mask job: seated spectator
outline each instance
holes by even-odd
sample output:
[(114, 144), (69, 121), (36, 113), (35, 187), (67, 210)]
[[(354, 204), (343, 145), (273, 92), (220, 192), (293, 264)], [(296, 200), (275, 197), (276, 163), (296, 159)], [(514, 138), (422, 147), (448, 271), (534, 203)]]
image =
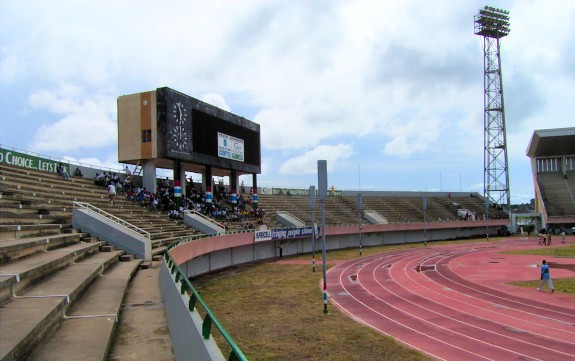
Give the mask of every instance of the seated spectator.
[(179, 212), (175, 209), (171, 209), (173, 210), (169, 211), (169, 218), (177, 222), (179, 218)]
[(68, 180), (69, 178), (68, 172), (66, 170), (62, 163), (60, 163), (57, 170), (58, 174), (63, 177), (64, 180)]
[(98, 173), (97, 171), (94, 183), (98, 186), (104, 186), (104, 173)]
[(78, 177), (83, 177), (83, 175), (80, 168), (78, 167), (76, 167), (75, 173), (74, 175)]

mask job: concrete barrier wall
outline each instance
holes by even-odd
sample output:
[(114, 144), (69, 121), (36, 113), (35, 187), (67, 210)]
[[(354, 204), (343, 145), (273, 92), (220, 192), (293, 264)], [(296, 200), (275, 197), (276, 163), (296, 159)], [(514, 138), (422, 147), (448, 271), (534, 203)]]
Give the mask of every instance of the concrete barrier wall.
[(167, 323), (168, 323), (172, 346), (176, 360), (181, 361), (191, 361), (195, 360), (202, 361), (224, 361), (225, 359), (211, 335), (208, 340), (204, 339), (202, 335), (202, 319), (195, 308), (191, 313), (188, 309), (189, 299), (188, 293), (180, 294), (180, 283), (176, 283), (165, 262), (163, 262), (160, 272), (160, 285)]
[(134, 231), (121, 226), (109, 219), (95, 212), (88, 209), (81, 209), (75, 208), (72, 214), (72, 223), (74, 228), (80, 229), (84, 232), (90, 233), (90, 235), (105, 241), (119, 249), (124, 250), (138, 258), (150, 261), (152, 257), (152, 253), (151, 240)]
[[(173, 259), (188, 277), (192, 277), (236, 265), (278, 257), (280, 240), (254, 242), (254, 233), (239, 233), (194, 240), (173, 248), (170, 252)], [(201, 334), (201, 319), (196, 312), (189, 313), (187, 308), (189, 297), (179, 294), (179, 286), (163, 261), (160, 284), (169, 329), (175, 355), (177, 360), (220, 360), (221, 353), (211, 338), (205, 341)], [(423, 242), (425, 233), (428, 240), (444, 240), (485, 235), (487, 230), (486, 225), (490, 225), (489, 232), (494, 236), (500, 228), (507, 225), (508, 221), (447, 222), (428, 226), (422, 224), (376, 225), (362, 229), (362, 245), (367, 246)], [(334, 250), (359, 246), (358, 226), (326, 228), (326, 250)], [(312, 252), (312, 241), (310, 236), (306, 238), (285, 240), (280, 242), (285, 256)], [(322, 240), (320, 236), (315, 242), (316, 250), (320, 253)]]
[(184, 212), (184, 223), (189, 226), (200, 231), (201, 233), (208, 234), (214, 234), (225, 233), (225, 229), (214, 222), (210, 219), (194, 213), (190, 212)]
[[(241, 233), (197, 240), (183, 244), (171, 250), (171, 254), (176, 263), (180, 265), (188, 277), (192, 277), (227, 267), (251, 262), (275, 258), (279, 256), (280, 241), (274, 240), (254, 243), (253, 233)], [(456, 239), (471, 237), (484, 236), (488, 229), (491, 236), (495, 236), (498, 230), (508, 225), (509, 220), (495, 220), (491, 221), (462, 221), (425, 224), (421, 223), (403, 224), (387, 224), (367, 225), (362, 230), (362, 247), (393, 244), (424, 242), (424, 228), (427, 241)], [(359, 247), (359, 228), (355, 226), (344, 226), (340, 227), (329, 227), (326, 231), (326, 250), (332, 250)], [(310, 236), (306, 238), (285, 240), (281, 241), (283, 256), (312, 253), (312, 241)], [(316, 252), (321, 251), (321, 237), (315, 240)]]

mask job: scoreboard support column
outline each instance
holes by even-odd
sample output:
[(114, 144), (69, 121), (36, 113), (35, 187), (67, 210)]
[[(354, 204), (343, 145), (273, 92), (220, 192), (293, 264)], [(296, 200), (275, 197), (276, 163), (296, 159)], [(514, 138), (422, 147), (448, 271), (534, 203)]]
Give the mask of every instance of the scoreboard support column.
[(174, 195), (176, 206), (179, 210), (179, 208), (181, 204), (182, 190), (181, 183), (181, 169), (182, 169), (180, 160), (176, 160), (174, 166), (173, 172), (174, 186)]
[(230, 185), (231, 203), (235, 206), (238, 202), (238, 191), (237, 187), (238, 181), (237, 171), (233, 169), (231, 171), (230, 181)]
[(204, 185), (205, 183), (205, 202), (207, 206), (211, 206), (213, 198), (212, 189), (212, 173), (211, 166), (207, 165), (205, 168)]
[(258, 204), (257, 185), (257, 174), (252, 174), (252, 198), (253, 208), (257, 208)]

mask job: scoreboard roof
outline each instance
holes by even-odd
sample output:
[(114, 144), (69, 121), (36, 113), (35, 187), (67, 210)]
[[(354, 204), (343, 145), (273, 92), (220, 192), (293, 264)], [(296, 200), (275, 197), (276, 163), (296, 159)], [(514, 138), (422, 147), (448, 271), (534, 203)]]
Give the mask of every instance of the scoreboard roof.
[(531, 158), (548, 157), (570, 155), (575, 155), (575, 128), (559, 128), (557, 129), (549, 129), (535, 130), (529, 144), (527, 151), (527, 155)]

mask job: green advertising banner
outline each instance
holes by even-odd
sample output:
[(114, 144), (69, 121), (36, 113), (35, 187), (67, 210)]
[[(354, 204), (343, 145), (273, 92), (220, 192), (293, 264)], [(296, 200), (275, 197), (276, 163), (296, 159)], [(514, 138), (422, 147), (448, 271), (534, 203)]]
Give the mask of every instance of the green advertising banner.
[[(26, 168), (36, 170), (51, 172), (56, 172), (60, 162), (48, 159), (37, 157), (27, 154), (1, 148), (0, 149), (0, 164), (7, 164)], [(66, 170), (69, 174), (69, 165), (65, 163), (61, 163)]]

